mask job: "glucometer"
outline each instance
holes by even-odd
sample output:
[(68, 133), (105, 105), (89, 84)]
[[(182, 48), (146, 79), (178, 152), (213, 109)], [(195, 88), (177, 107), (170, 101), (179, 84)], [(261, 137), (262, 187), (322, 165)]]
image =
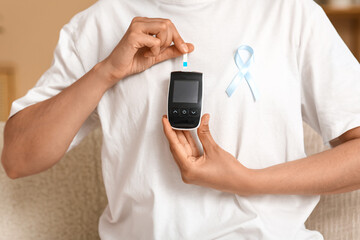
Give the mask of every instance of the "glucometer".
[(182, 130), (189, 130), (197, 128), (200, 124), (201, 111), (202, 107), (203, 78), (203, 74), (199, 72), (176, 71), (171, 73), (168, 95), (168, 119), (173, 129)]

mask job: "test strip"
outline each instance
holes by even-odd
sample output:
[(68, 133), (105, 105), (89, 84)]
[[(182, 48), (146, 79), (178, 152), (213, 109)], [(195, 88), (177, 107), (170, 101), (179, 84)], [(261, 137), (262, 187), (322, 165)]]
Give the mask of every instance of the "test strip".
[(187, 53), (183, 55), (183, 69), (186, 69), (188, 66), (188, 54)]

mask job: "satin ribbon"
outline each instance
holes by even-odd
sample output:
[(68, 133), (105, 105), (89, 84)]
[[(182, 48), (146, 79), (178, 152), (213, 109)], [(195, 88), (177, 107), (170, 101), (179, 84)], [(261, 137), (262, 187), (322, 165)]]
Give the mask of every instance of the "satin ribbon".
[[(226, 90), (228, 97), (232, 95), (239, 85), (242, 79), (245, 78), (248, 85), (251, 91), (254, 101), (258, 100), (259, 98), (259, 92), (256, 85), (250, 72), (250, 68), (254, 61), (254, 51), (251, 47), (246, 45), (241, 45), (237, 50), (235, 56), (235, 62), (239, 70), (239, 71), (233, 79), (231, 83), (229, 85)], [(250, 56), (246, 63), (242, 60), (240, 55), (240, 51), (246, 51), (250, 53)]]

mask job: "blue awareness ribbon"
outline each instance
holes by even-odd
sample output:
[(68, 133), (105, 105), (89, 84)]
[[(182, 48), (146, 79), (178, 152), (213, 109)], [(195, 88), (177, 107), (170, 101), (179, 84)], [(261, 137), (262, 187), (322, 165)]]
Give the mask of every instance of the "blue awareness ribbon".
[[(242, 79), (245, 78), (248, 85), (251, 91), (254, 101), (258, 100), (259, 98), (259, 92), (257, 87), (250, 72), (250, 68), (254, 61), (254, 51), (251, 47), (246, 45), (241, 45), (237, 50), (235, 56), (235, 62), (239, 70), (239, 71), (235, 76), (232, 81), (229, 85), (226, 90), (228, 97), (232, 95), (239, 85)], [(248, 51), (250, 54), (250, 56), (246, 63), (242, 60), (240, 55), (240, 51)]]

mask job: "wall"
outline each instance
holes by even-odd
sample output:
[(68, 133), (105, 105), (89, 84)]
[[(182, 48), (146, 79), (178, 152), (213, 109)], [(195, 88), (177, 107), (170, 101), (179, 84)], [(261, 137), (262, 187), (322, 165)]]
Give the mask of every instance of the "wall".
[(360, 16), (356, 18), (340, 17), (331, 17), (330, 19), (332, 23), (344, 41), (349, 47), (353, 54), (357, 59), (359, 62), (360, 60)]
[(343, 39), (357, 59), (360, 61), (360, 5), (355, 5), (347, 7), (336, 7), (329, 5), (325, 5), (324, 8), (331, 21)]
[(0, 0), (0, 28), (2, 29), (0, 33), (0, 66), (10, 66), (15, 68), (15, 89), (16, 87), (15, 96), (17, 98), (23, 96), (36, 82), (42, 74), (45, 71), (50, 67), (52, 60), (53, 54), (58, 38), (61, 27), (65, 24), (78, 12), (85, 9), (96, 1), (94, 0), (64, 0), (60, 1), (48, 0)]

